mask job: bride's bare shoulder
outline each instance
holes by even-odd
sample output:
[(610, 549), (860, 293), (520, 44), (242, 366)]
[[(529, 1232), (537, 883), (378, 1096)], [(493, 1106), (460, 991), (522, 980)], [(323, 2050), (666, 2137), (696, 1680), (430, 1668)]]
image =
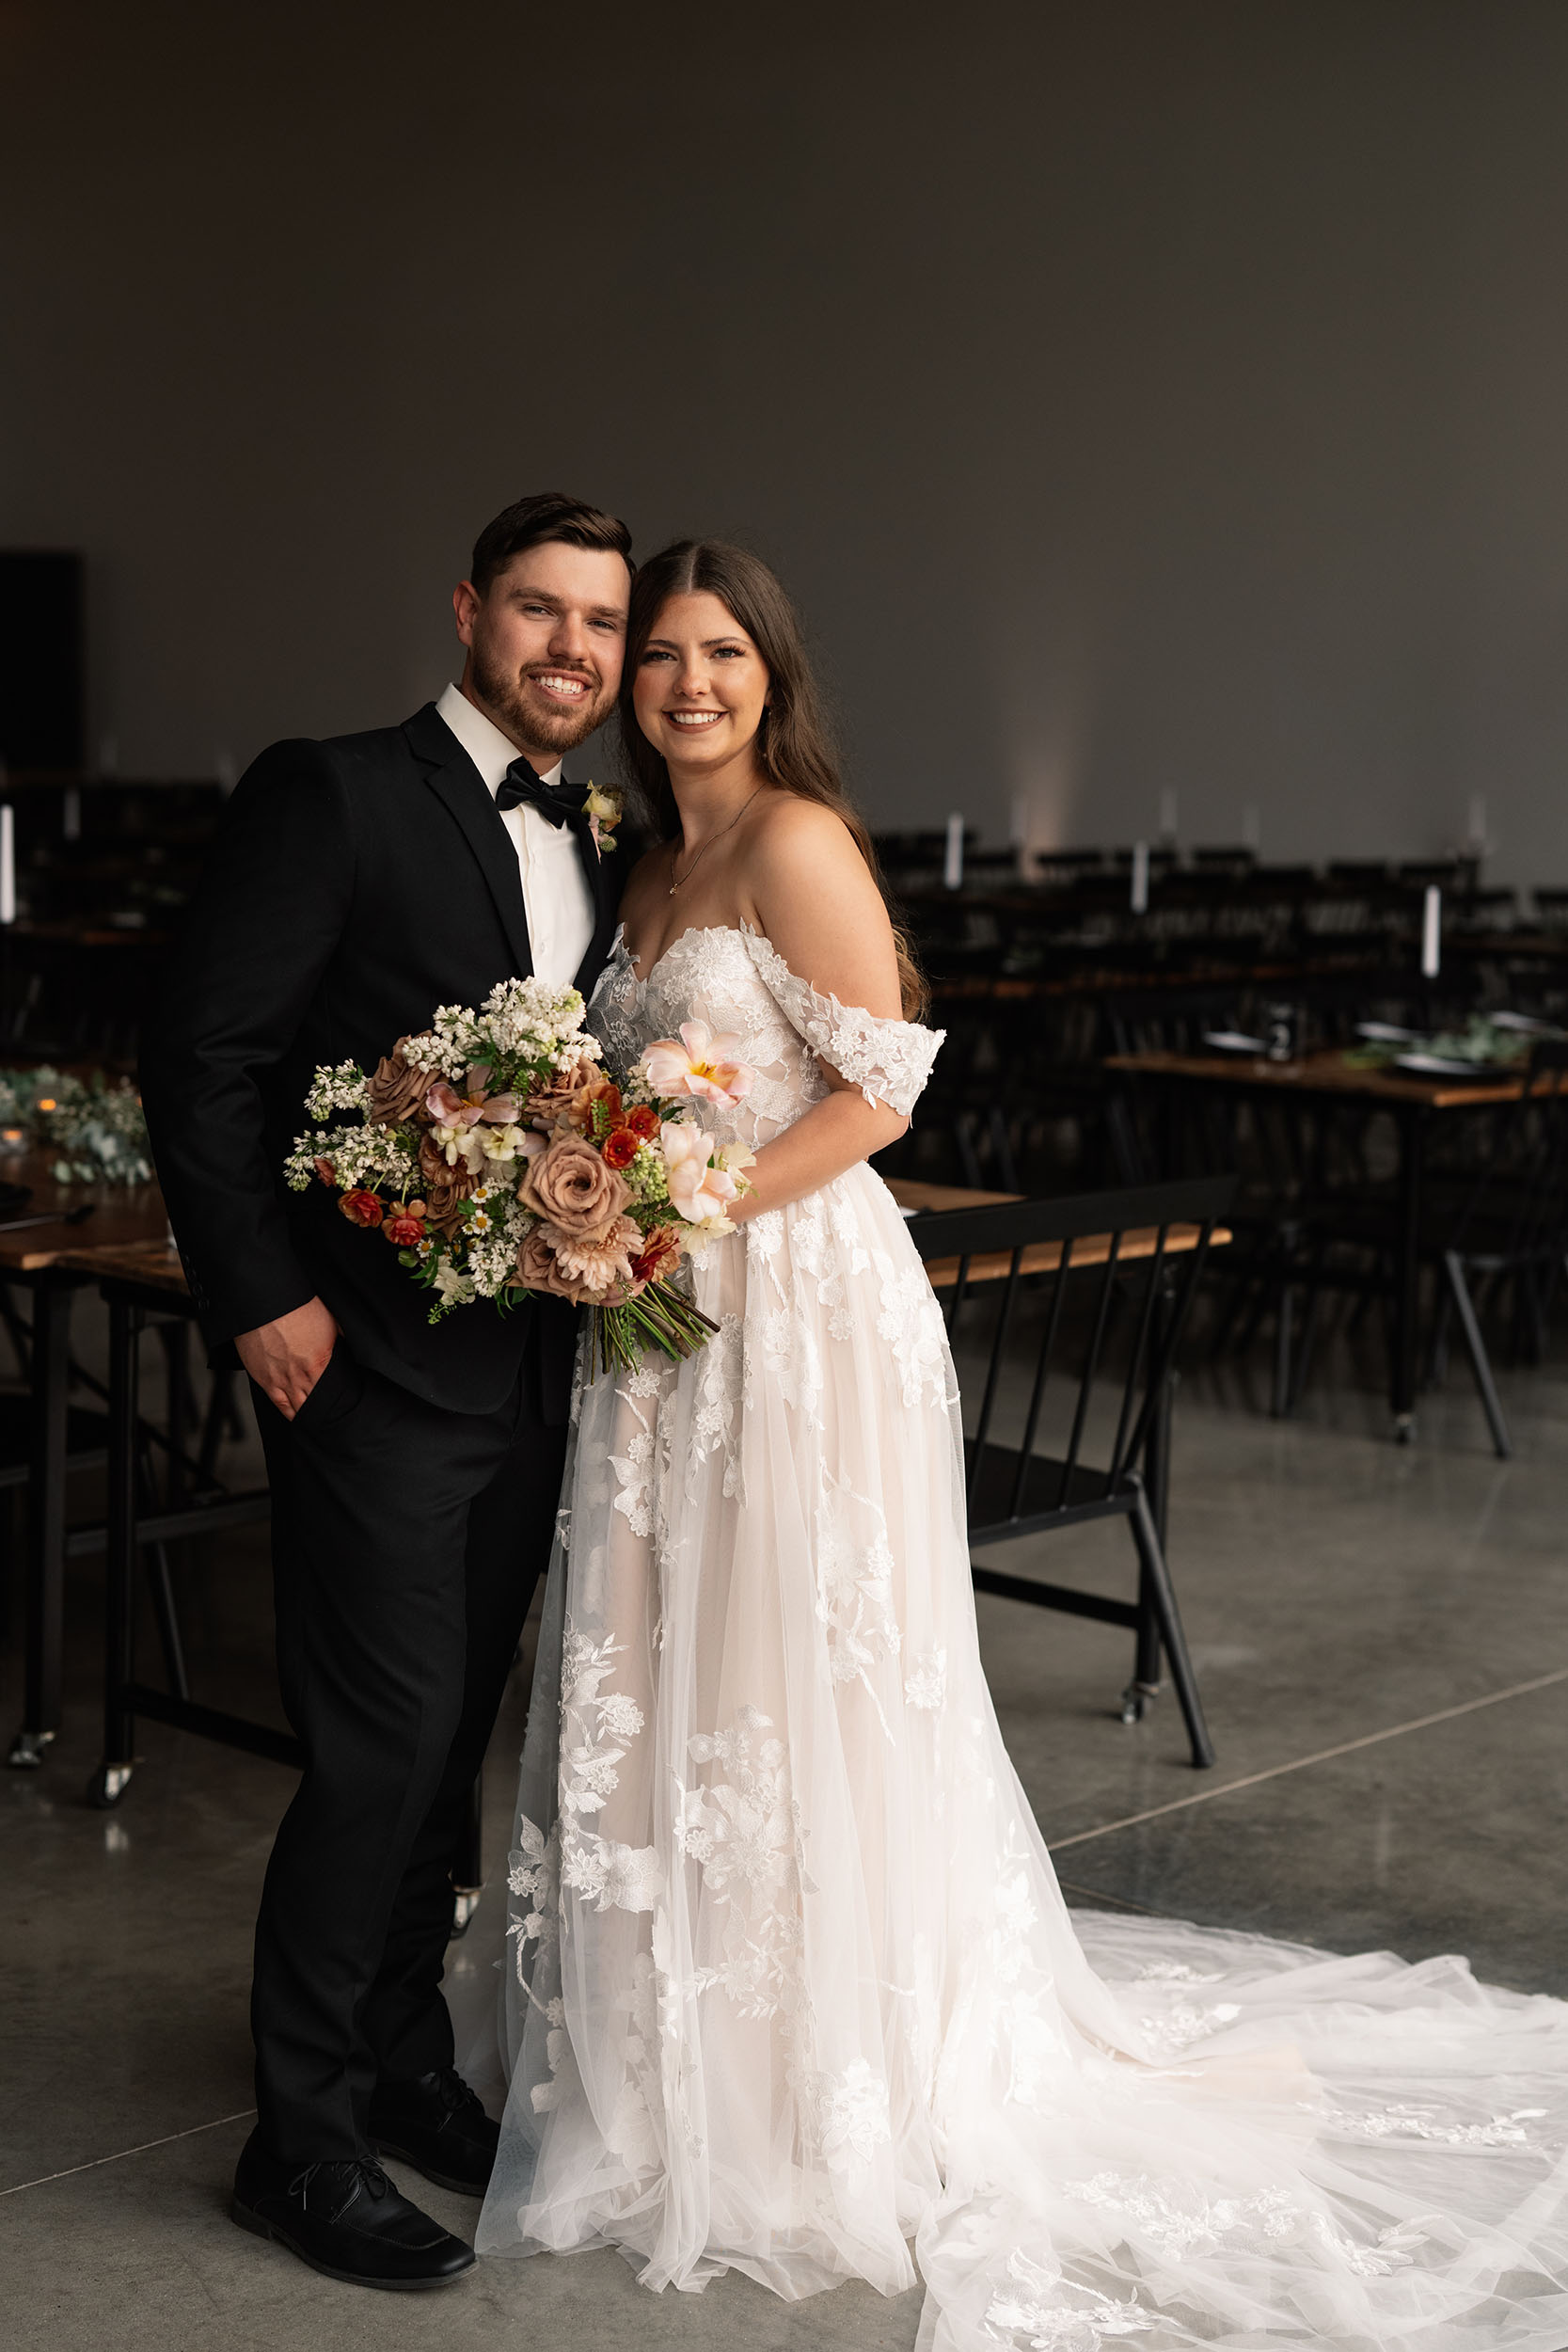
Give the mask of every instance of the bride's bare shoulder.
[(794, 972), (849, 1002), (895, 1018), (899, 1004), (895, 944), (890, 920), (879, 886), (845, 820), (829, 806), (780, 791), (763, 811), (748, 861), (747, 878), (756, 924)]
[(823, 893), (840, 905), (847, 900), (880, 909), (881, 898), (859, 847), (841, 815), (829, 806), (780, 789), (768, 794), (748, 847), (747, 876), (761, 909), (765, 900)]
[(878, 896), (860, 849), (843, 818), (832, 807), (778, 788), (766, 795), (749, 846), (748, 869), (754, 885), (763, 890), (818, 885), (851, 888), (869, 887), (872, 897)]

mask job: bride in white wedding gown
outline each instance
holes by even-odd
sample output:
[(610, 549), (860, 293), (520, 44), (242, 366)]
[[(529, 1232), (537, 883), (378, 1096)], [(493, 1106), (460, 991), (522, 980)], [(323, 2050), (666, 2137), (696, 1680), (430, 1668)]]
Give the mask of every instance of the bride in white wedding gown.
[(759, 1074), (740, 1106), (700, 1105), (708, 1123), (760, 1153), (744, 1228), (696, 1269), (696, 1296), (721, 1331), (694, 1360), (582, 1387), (521, 1771), (505, 1979), (510, 2094), (477, 2244), (486, 2253), (616, 2246), (650, 2286), (694, 2289), (728, 2267), (794, 2298), (854, 2276), (892, 2295), (924, 2280), (927, 2352), (1093, 2352), (1112, 2343), (1426, 2352), (1560, 2352), (1568, 2342), (1568, 2005), (1479, 1987), (1461, 1961), (1351, 1958), (1144, 1917), (1070, 1916), (998, 1730), (979, 1659), (966, 1542), (958, 1393), (940, 1314), (898, 1211), (863, 1157), (901, 1130), (941, 1039), (899, 1016), (894, 938), (867, 868), (838, 816), (793, 622), (772, 576), (733, 548), (671, 549), (638, 577), (626, 678), (673, 838), (640, 867), (592, 1021), (615, 1063), (700, 1020)]

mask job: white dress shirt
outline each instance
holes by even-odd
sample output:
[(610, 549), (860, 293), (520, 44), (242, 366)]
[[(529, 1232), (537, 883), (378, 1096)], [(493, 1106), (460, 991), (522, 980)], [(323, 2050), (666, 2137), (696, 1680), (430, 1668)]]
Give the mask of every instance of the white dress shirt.
[[(570, 986), (592, 940), (596, 920), (594, 898), (573, 833), (563, 824), (557, 827), (527, 804), (499, 812), (517, 856), (535, 976), (555, 986)], [(437, 712), (465, 750), (493, 797), (518, 752), (513, 742), (454, 685), (448, 685), (437, 701)], [(547, 787), (560, 782), (561, 761), (540, 776)]]

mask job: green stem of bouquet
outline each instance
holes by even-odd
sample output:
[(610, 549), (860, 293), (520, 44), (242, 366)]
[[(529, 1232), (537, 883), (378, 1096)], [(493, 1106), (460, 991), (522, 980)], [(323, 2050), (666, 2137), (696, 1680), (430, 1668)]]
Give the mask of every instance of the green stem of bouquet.
[(687, 1360), (717, 1332), (720, 1326), (668, 1284), (654, 1281), (634, 1298), (611, 1307), (592, 1309), (593, 1321), (589, 1352), (590, 1378), (601, 1371), (634, 1372), (647, 1345), (655, 1346), (673, 1360)]

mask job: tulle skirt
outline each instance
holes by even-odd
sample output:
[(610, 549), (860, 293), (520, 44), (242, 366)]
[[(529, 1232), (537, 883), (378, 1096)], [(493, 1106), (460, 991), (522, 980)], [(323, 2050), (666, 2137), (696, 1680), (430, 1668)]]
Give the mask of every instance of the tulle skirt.
[(1351, 1957), (1152, 1919), (1069, 1914), (1000, 1735), (980, 1664), (966, 1541), (957, 1392), (940, 1315), (896, 1206), (865, 1168), (715, 1248), (695, 1279), (720, 1336), (691, 1362), (585, 1384), (546, 1598), (511, 1860), (503, 2031), (509, 2084), (499, 2156), (477, 2239), (487, 2254), (617, 2246), (649, 2286), (697, 2289), (726, 2267), (794, 2298), (856, 2276), (893, 2295), (925, 2280), (924, 2352), (1095, 2352), (1111, 2343), (1394, 2352), (1560, 2352), (1568, 2343), (1568, 2004), (1480, 1987), (1461, 1961)]

